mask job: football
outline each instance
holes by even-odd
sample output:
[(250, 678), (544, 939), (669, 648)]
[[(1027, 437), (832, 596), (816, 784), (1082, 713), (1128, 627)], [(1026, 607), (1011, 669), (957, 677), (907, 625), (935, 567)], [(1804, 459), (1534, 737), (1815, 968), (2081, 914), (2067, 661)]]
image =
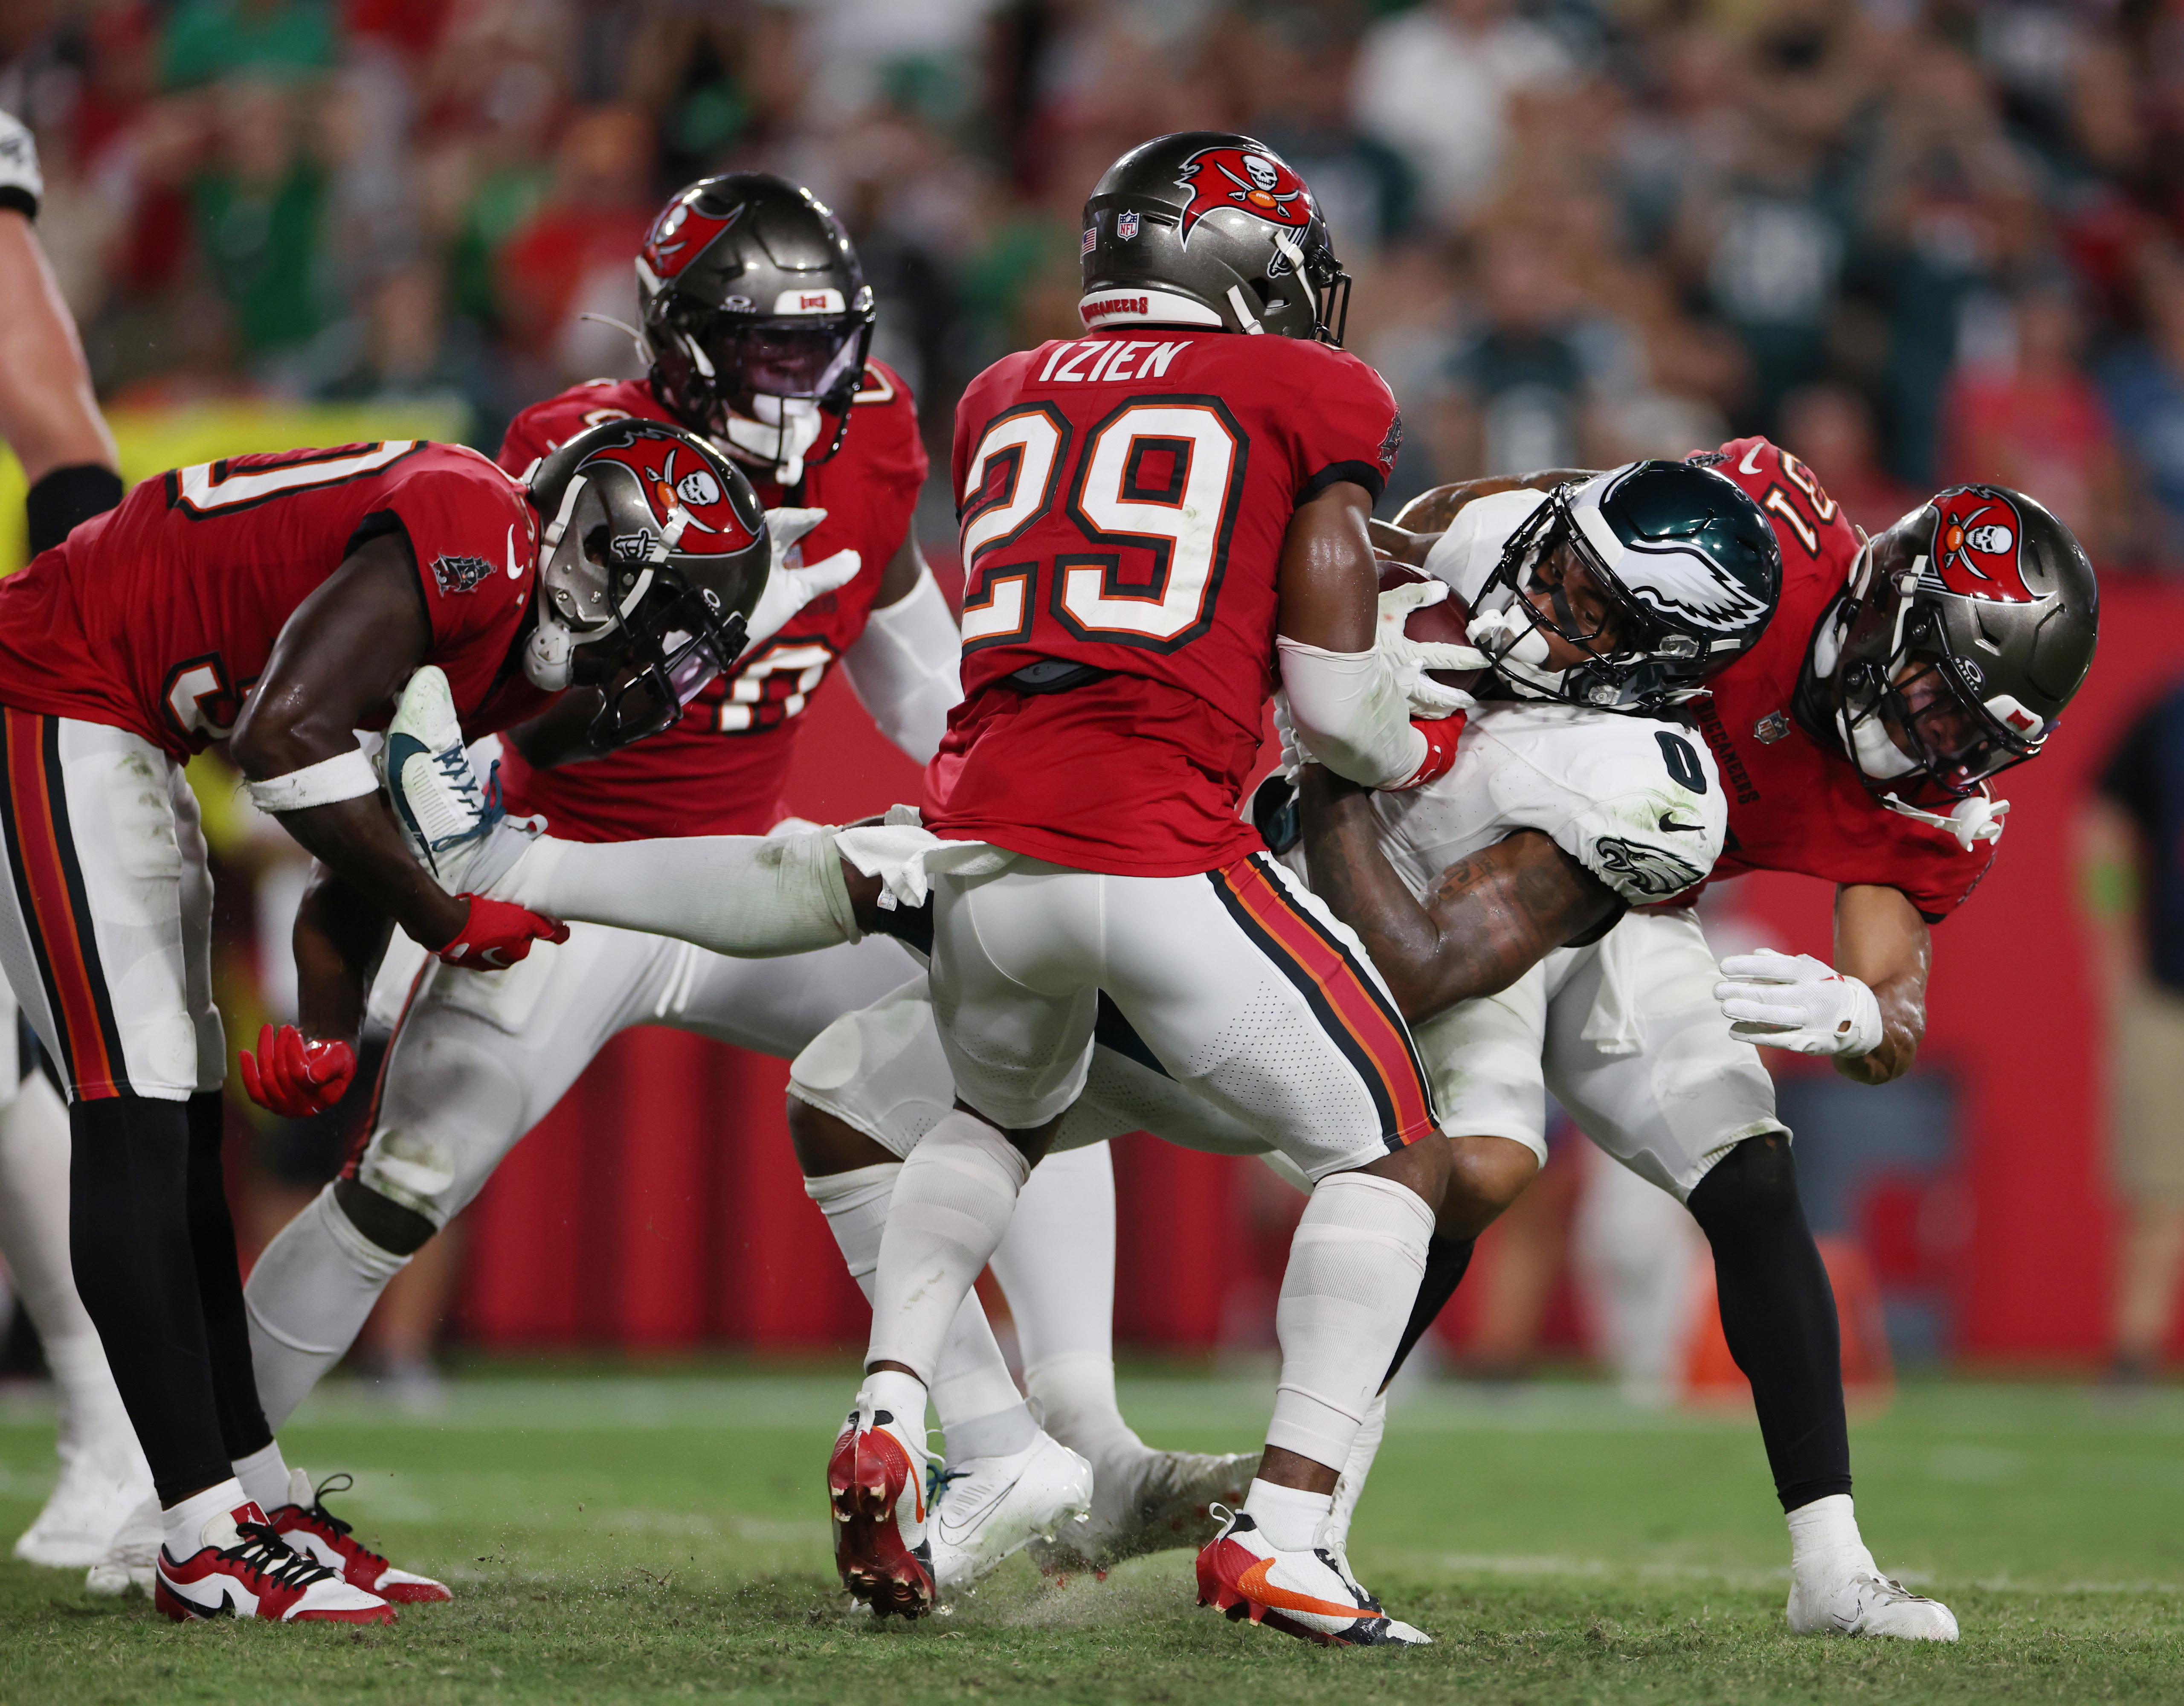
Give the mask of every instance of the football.
[[(1409, 638), (1423, 643), (1468, 644), (1468, 607), (1452, 588), (1446, 600), (1411, 612), (1404, 630)], [(1428, 581), (1433, 577), (1420, 569), (1384, 557), (1379, 562), (1379, 590), (1385, 591), (1407, 583)], [(1484, 671), (1428, 671), (1430, 678), (1444, 685), (1472, 691)]]

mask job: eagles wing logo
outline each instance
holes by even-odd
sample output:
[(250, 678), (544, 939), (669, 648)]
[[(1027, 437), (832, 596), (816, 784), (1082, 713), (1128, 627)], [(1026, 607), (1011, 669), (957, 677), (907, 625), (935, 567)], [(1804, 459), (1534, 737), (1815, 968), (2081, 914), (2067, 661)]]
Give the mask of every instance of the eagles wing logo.
[(1939, 514), (1931, 560), (1925, 577), (1929, 584), (1960, 595), (2008, 603), (2031, 602), (2035, 595), (2024, 581), (2020, 551), (2024, 535), (2023, 521), (2010, 500), (1990, 488), (1964, 488), (1944, 493), (1937, 501)]
[(1179, 170), (1178, 181), (1192, 190), (1194, 196), (1181, 216), (1180, 237), (1186, 248), (1195, 226), (1205, 215), (1222, 208), (1235, 208), (1289, 231), (1302, 231), (1315, 215), (1312, 198), (1304, 183), (1286, 164), (1268, 153), (1226, 145), (1202, 150), (1190, 157)]
[(1619, 838), (1602, 837), (1595, 844), (1603, 876), (1624, 895), (1651, 900), (1677, 894), (1702, 880), (1704, 872), (1659, 849)]

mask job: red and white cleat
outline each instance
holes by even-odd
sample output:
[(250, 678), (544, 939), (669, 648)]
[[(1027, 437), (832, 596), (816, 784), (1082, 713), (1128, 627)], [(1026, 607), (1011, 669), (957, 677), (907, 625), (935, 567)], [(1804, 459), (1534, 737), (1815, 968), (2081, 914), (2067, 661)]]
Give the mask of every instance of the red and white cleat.
[(920, 1617), (932, 1611), (937, 1592), (927, 1529), (926, 1475), (928, 1452), (889, 1410), (875, 1410), (861, 1391), (833, 1449), (827, 1468), (827, 1486), (835, 1526), (835, 1557), (841, 1580), (855, 1599), (870, 1606), (875, 1616)]
[(348, 1584), (392, 1603), (416, 1603), (451, 1601), (452, 1592), (439, 1581), (393, 1567), (385, 1557), (370, 1550), (353, 1537), (353, 1525), (332, 1514), (322, 1503), (326, 1492), (343, 1491), (353, 1486), (353, 1478), (345, 1473), (332, 1476), (315, 1489), (305, 1470), (291, 1468), (290, 1502), (270, 1513), (270, 1524), (291, 1548), (338, 1572)]
[(1196, 1567), (1199, 1604), (1215, 1606), (1233, 1620), (1248, 1620), (1323, 1645), (1428, 1645), (1432, 1642), (1422, 1631), (1387, 1617), (1365, 1592), (1340, 1569), (1332, 1556), (1323, 1550), (1281, 1551), (1269, 1546), (1248, 1514), (1229, 1514), (1221, 1532), (1199, 1553)]
[(162, 1547), (155, 1564), (154, 1603), (172, 1620), (181, 1621), (231, 1615), (283, 1621), (320, 1620), (357, 1624), (393, 1624), (397, 1614), (382, 1597), (348, 1584), (338, 1573), (287, 1547), (255, 1503), (247, 1503), (208, 1519), (203, 1530), (203, 1546), (189, 1558), (178, 1562)]

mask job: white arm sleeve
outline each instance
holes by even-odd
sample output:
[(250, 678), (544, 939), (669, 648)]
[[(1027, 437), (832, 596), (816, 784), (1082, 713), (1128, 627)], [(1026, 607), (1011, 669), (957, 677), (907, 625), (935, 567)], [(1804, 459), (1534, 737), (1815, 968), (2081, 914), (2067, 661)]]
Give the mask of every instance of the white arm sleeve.
[(960, 700), (961, 638), (954, 619), (932, 573), (922, 569), (911, 591), (894, 604), (872, 610), (862, 634), (843, 656), (843, 668), (853, 690), (883, 733), (909, 756), (922, 764), (933, 757), (944, 732), (949, 713)]
[(1298, 737), (1312, 755), (1343, 777), (1368, 787), (1387, 788), (1407, 783), (1426, 761), (1429, 747), (1425, 736), (1412, 726), (1407, 699), (1385, 656), (1379, 650), (1343, 655), (1278, 635), (1282, 682)]

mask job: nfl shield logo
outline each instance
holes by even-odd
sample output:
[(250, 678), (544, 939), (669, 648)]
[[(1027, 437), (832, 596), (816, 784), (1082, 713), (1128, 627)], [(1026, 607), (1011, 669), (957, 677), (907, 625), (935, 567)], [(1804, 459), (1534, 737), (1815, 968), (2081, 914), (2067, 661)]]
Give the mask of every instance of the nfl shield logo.
[(1117, 226), (1117, 233), (1119, 239), (1126, 241), (1134, 239), (1139, 235), (1139, 215), (1136, 210), (1126, 210), (1119, 215)]

